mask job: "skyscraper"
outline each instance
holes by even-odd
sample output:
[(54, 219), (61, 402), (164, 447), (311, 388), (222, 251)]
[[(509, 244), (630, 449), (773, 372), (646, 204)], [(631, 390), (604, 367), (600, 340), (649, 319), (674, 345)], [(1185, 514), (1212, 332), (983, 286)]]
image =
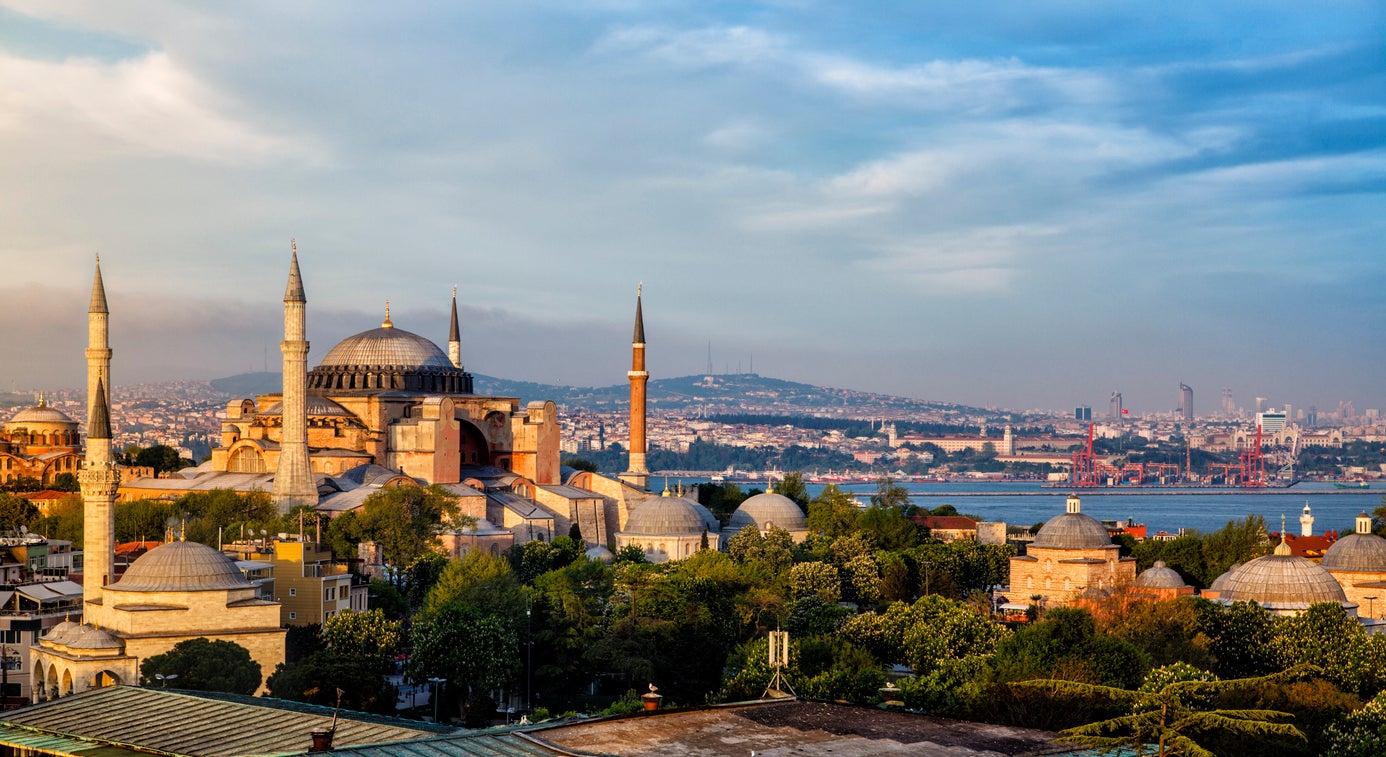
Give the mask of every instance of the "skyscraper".
[(1112, 420), (1121, 421), (1124, 409), (1122, 393), (1113, 391), (1109, 399), (1109, 416)]
[(1186, 422), (1192, 422), (1194, 416), (1193, 409), (1193, 391), (1191, 387), (1181, 382), (1179, 386), (1180, 396), (1180, 401), (1179, 408), (1182, 419)]

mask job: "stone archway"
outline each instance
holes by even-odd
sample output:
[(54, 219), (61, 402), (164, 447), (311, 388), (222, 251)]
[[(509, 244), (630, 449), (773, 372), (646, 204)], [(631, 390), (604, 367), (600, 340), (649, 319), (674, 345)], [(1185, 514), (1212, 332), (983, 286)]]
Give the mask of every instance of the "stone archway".
[(457, 422), (459, 427), (459, 436), (458, 445), (460, 466), (491, 465), (490, 446), (482, 430), (465, 418), (459, 418)]
[(118, 675), (108, 670), (102, 670), (95, 675), (92, 684), (92, 688), (98, 688), (121, 685), (121, 681)]
[(49, 664), (48, 672), (44, 687), (46, 695), (53, 698), (57, 697), (59, 692), (58, 683), (58, 676), (55, 664)]
[(74, 693), (74, 683), (72, 673), (70, 669), (64, 669), (62, 676), (60, 691), (61, 695), (66, 696), (70, 695)]

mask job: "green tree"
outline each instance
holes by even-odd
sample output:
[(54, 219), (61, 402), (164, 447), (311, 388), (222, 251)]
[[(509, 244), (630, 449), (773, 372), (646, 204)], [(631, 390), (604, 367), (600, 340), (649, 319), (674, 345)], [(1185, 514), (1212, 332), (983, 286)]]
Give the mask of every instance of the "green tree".
[(437, 533), (443, 522), (465, 527), (475, 524), (473, 519), (459, 515), (455, 497), (437, 484), (426, 487), (406, 486), (384, 488), (367, 497), (361, 509), (355, 513), (352, 531), (341, 534), (342, 540), (351, 544), (346, 554), (355, 554), (355, 542), (372, 541), (381, 545), (386, 561), (393, 565), (408, 565), (422, 555), (439, 547)]
[(1269, 650), (1278, 667), (1284, 669), (1303, 663), (1313, 665), (1324, 671), (1322, 675), (1343, 690), (1369, 699), (1382, 690), (1386, 682), (1386, 639), (1378, 642), (1376, 636), (1369, 637), (1361, 623), (1347, 614), (1342, 606), (1335, 602), (1315, 603), (1305, 611), (1295, 616), (1275, 619)]
[(550, 708), (576, 706), (578, 693), (599, 673), (590, 663), (585, 653), (600, 640), (607, 627), (606, 609), (614, 587), (614, 571), (598, 561), (583, 559), (539, 576), (534, 580), (532, 625), (528, 641), (533, 655), (533, 678), (535, 689)]
[(790, 586), (794, 598), (811, 595), (817, 595), (827, 602), (836, 602), (840, 597), (840, 579), (837, 569), (830, 564), (816, 561), (796, 564), (790, 569)]
[[(170, 651), (146, 658), (140, 665), (141, 685), (148, 687), (163, 687), (171, 677), (176, 676), (176, 687), (181, 689), (252, 694), (260, 686), (262, 679), (260, 665), (252, 659), (249, 652), (244, 647), (229, 641), (196, 638), (179, 642)], [(164, 676), (164, 680), (156, 679), (157, 674)]]
[(798, 471), (794, 471), (787, 474), (775, 487), (775, 492), (796, 502), (800, 508), (806, 511), (811, 499), (805, 482), (802, 473)]
[(1155, 744), (1157, 755), (1205, 755), (1212, 757), (1213, 753), (1199, 743), (1204, 735), (1234, 735), (1243, 741), (1275, 737), (1305, 740), (1304, 734), (1292, 725), (1281, 721), (1291, 717), (1288, 713), (1267, 710), (1245, 709), (1218, 710), (1200, 708), (1195, 702), (1209, 699), (1218, 692), (1262, 683), (1264, 679), (1250, 678), (1220, 681), (1178, 680), (1166, 684), (1156, 692), (1137, 691), (1065, 680), (1030, 681), (1020, 684), (1050, 691), (1100, 696), (1129, 705), (1133, 711), (1129, 714), (1063, 730), (1064, 740), (1096, 749), (1115, 750), (1128, 746), (1142, 751), (1147, 744)]
[(1214, 659), (1213, 671), (1223, 678), (1232, 679), (1260, 676), (1277, 671), (1279, 665), (1271, 648), (1273, 633), (1273, 620), (1267, 611), (1254, 602), (1235, 602), (1226, 607), (1207, 603), (1199, 606), (1198, 628), (1208, 638), (1208, 648)]
[(811, 531), (832, 538), (850, 535), (857, 532), (860, 512), (851, 497), (834, 484), (828, 484), (808, 506), (807, 528)]
[(1222, 529), (1208, 534), (1203, 539), (1205, 574), (1197, 577), (1201, 581), (1200, 585), (1206, 586), (1236, 563), (1244, 564), (1254, 558), (1270, 554), (1272, 550), (1264, 520), (1261, 515), (1250, 515), (1240, 520), (1230, 520)]
[(1329, 726), (1326, 731), (1327, 748), (1323, 757), (1378, 757), (1386, 752), (1386, 692), (1376, 696), (1360, 709), (1347, 715), (1342, 721)]
[(570, 457), (562, 460), (562, 465), (572, 468), (579, 471), (595, 472), (599, 472), (599, 466), (594, 462), (582, 458)]
[(789, 567), (793, 560), (793, 540), (787, 531), (771, 524), (763, 534), (754, 527), (741, 528), (727, 543), (727, 550), (732, 559), (739, 563), (757, 563), (763, 566), (773, 574), (777, 574)]
[(321, 636), (327, 648), (337, 653), (368, 661), (384, 675), (390, 669), (403, 644), (402, 621), (388, 619), (382, 610), (377, 609), (359, 613), (345, 611), (335, 614), (323, 624)]
[(876, 507), (902, 509), (910, 505), (908, 490), (901, 486), (891, 477), (885, 477), (877, 480), (877, 491), (870, 496), (871, 506)]
[[(440, 607), (415, 621), (411, 634), (413, 654), (406, 670), (411, 682), (422, 683), (431, 678), (446, 679), (439, 698), (455, 707), (465, 702), (471, 690), (483, 691), (510, 685), (521, 671), (521, 656), (518, 636), (507, 619), (494, 615), (488, 615), (467, 604), (455, 602)], [(474, 701), (467, 706), (476, 709)]]
[(49, 506), (46, 514), (37, 519), (29, 526), (31, 531), (42, 534), (48, 538), (70, 541), (76, 544), (82, 543), (84, 522), (83, 504), (80, 498), (75, 497), (57, 501)]
[(117, 542), (142, 541), (148, 540), (159, 541), (164, 540), (170, 519), (175, 519), (175, 507), (173, 503), (141, 499), (123, 503), (118, 503), (115, 508), (115, 537)]
[[(177, 450), (169, 446), (161, 444), (138, 450), (130, 463), (136, 466), (153, 468), (155, 475), (179, 470), (192, 465), (192, 461), (180, 458)], [(129, 454), (129, 447), (125, 453)]]
[(20, 526), (28, 527), (38, 519), (39, 511), (29, 500), (7, 492), (0, 492), (0, 532), (17, 531)]
[(461, 604), (475, 608), (485, 616), (500, 618), (512, 630), (522, 628), (528, 603), (524, 589), (505, 558), (474, 550), (461, 557), (449, 561), (423, 603), (422, 613), (425, 617), (435, 614), (448, 605)]
[(74, 493), (80, 491), (80, 482), (73, 473), (67, 472), (56, 475), (51, 484), (51, 488), (57, 491)]
[(1049, 611), (1043, 620), (1021, 629), (998, 643), (994, 665), (1001, 681), (1059, 678), (1133, 690), (1141, 683), (1150, 665), (1141, 651), (1129, 642), (1097, 633), (1093, 617), (1088, 611), (1076, 608), (1061, 607)]

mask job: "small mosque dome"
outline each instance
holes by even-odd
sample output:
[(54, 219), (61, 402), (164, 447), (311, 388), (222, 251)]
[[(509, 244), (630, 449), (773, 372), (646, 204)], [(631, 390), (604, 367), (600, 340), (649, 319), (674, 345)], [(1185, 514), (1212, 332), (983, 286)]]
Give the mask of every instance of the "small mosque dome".
[(1225, 590), (1226, 585), (1232, 575), (1243, 566), (1241, 563), (1233, 563), (1226, 572), (1217, 577), (1213, 581), (1208, 587), (1208, 591), (1216, 591), (1220, 592)]
[(20, 410), (5, 423), (10, 424), (68, 424), (76, 426), (77, 422), (61, 411), (47, 405), (45, 398), (41, 397), (37, 405)]
[(1350, 605), (1341, 586), (1326, 570), (1310, 560), (1282, 552), (1261, 557), (1250, 561), (1230, 575), (1219, 598), (1226, 601), (1252, 601), (1272, 610), (1303, 610), (1315, 603), (1328, 602)]
[(123, 649), (124, 645), (121, 641), (105, 630), (89, 625), (81, 625), (75, 630), (68, 632), (61, 643), (71, 649), (91, 650), (110, 649)]
[(707, 527), (707, 523), (697, 509), (696, 503), (682, 497), (653, 497), (641, 502), (631, 513), (621, 533), (636, 536), (672, 536), (701, 535)]
[(1368, 571), (1375, 572), (1386, 571), (1386, 540), (1371, 533), (1353, 533), (1337, 540), (1323, 555), (1320, 564), (1325, 570), (1356, 571)]
[(1156, 561), (1153, 566), (1140, 574), (1135, 581), (1135, 586), (1143, 588), (1158, 589), (1181, 589), (1187, 586), (1182, 577), (1178, 572), (1168, 567), (1163, 561)]
[(81, 627), (81, 625), (70, 620), (65, 620), (50, 628), (46, 631), (42, 638), (59, 644), (66, 644), (65, 637)]
[(788, 531), (798, 531), (807, 529), (805, 514), (792, 499), (772, 492), (768, 492), (755, 495), (747, 499), (733, 512), (728, 525), (728, 530), (739, 530), (750, 525), (762, 531), (771, 525)]
[(330, 349), (319, 365), (320, 368), (338, 367), (393, 366), (404, 368), (435, 368), (453, 370), (453, 366), (447, 356), (436, 344), (424, 337), (392, 326), (384, 326), (347, 337)]
[(1070, 496), (1067, 501), (1067, 512), (1050, 519), (1039, 531), (1031, 545), (1034, 547), (1072, 549), (1110, 547), (1112, 543), (1105, 527), (1096, 520), (1080, 511), (1079, 500), (1076, 496)]
[(223, 590), (247, 588), (252, 586), (237, 567), (232, 559), (212, 548), (196, 542), (177, 541), (158, 546), (136, 559), (119, 579), (107, 588), (111, 590), (134, 592), (169, 592)]
[(689, 499), (688, 501), (692, 502), (694, 507), (702, 518), (706, 529), (711, 533), (718, 533), (722, 527), (717, 517), (710, 509), (694, 500)]
[(615, 556), (606, 546), (598, 544), (586, 550), (585, 555), (589, 560), (596, 560), (608, 565), (614, 563)]

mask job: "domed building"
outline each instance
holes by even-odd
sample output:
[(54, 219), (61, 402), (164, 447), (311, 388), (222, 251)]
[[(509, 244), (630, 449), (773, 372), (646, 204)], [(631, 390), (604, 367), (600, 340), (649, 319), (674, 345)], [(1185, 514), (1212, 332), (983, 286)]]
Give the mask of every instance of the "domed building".
[(1363, 511), (1356, 517), (1354, 533), (1340, 538), (1324, 553), (1319, 565), (1338, 582), (1348, 600), (1357, 604), (1360, 615), (1377, 619), (1386, 617), (1386, 540), (1372, 533), (1372, 517)]
[(1193, 587), (1187, 584), (1178, 572), (1170, 568), (1162, 561), (1157, 560), (1151, 567), (1138, 575), (1133, 585), (1135, 592), (1144, 595), (1157, 599), (1162, 599), (1185, 595), (1192, 595), (1194, 591)]
[(788, 532), (795, 543), (801, 543), (808, 537), (808, 531), (805, 514), (795, 501), (774, 492), (772, 484), (769, 491), (749, 497), (732, 513), (726, 531), (728, 539), (748, 526), (755, 528), (763, 533), (772, 525)]
[(139, 662), (170, 650), (179, 642), (200, 637), (233, 642), (247, 649), (266, 679), (285, 658), (285, 632), (280, 626), (279, 603), (257, 598), (257, 590), (229, 557), (201, 543), (178, 541), (158, 546), (138, 558), (117, 581), (100, 588), (100, 601), (85, 603), (83, 623), (60, 622), (41, 638), (33, 653), (33, 690), (38, 700), (67, 695), (102, 686), (139, 683)]
[(78, 422), (59, 410), (47, 405), (45, 394), (40, 396), (38, 403), (16, 413), (0, 427), (0, 483), (10, 483), (21, 477), (31, 477), (45, 485), (50, 485), (59, 474), (68, 473), (75, 476), (81, 465), (81, 440)]
[(630, 513), (624, 525), (616, 536), (618, 550), (627, 546), (635, 546), (643, 550), (649, 562), (664, 562), (686, 558), (701, 550), (705, 536), (709, 547), (716, 550), (719, 538), (716, 531), (710, 528), (696, 502), (687, 498), (671, 496), (666, 489), (663, 496), (649, 498), (638, 504)]
[(1071, 603), (1088, 590), (1102, 591), (1133, 583), (1136, 577), (1135, 558), (1119, 556), (1119, 546), (1114, 544), (1102, 524), (1082, 512), (1080, 498), (1071, 494), (1066, 501), (1066, 512), (1047, 521), (1027, 547), (1025, 554), (1010, 559), (1010, 592), (1017, 601), (1039, 595), (1051, 607)]
[(1316, 603), (1331, 602), (1342, 605), (1350, 616), (1357, 617), (1357, 604), (1348, 600), (1341, 586), (1324, 568), (1305, 558), (1293, 555), (1283, 537), (1273, 554), (1257, 558), (1220, 576), (1213, 584), (1218, 587), (1216, 601), (1225, 604), (1241, 601), (1249, 601), (1257, 603), (1274, 615), (1297, 615)]

